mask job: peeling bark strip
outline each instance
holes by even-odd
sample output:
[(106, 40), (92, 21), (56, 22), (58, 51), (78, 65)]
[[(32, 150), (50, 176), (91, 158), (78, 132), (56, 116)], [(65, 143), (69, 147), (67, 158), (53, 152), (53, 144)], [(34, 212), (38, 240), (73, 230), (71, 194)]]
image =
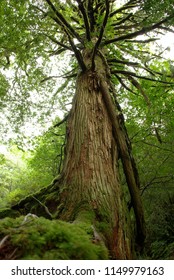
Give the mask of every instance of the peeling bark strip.
[(120, 151), (121, 157), (122, 162), (125, 175), (130, 194), (136, 219), (137, 229), (137, 241), (140, 245), (141, 244), (143, 243), (145, 238), (146, 232), (145, 228), (144, 213), (142, 205), (141, 197), (139, 191), (139, 189), (136, 182), (137, 182), (135, 170), (134, 165), (134, 160), (133, 160), (128, 147), (124, 128), (119, 121), (118, 117), (115, 110), (111, 97), (109, 93), (107, 82), (100, 78), (99, 77), (100, 80), (102, 96), (107, 108), (108, 114), (111, 120), (113, 126), (113, 130), (114, 138), (118, 145)]

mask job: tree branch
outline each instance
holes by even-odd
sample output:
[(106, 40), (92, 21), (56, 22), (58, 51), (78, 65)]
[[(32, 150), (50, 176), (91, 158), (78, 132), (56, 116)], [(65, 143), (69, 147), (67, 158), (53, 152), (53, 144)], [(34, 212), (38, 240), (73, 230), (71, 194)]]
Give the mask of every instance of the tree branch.
[[(131, 17), (132, 17), (133, 14), (131, 13), (127, 15), (127, 16), (116, 23), (115, 22), (114, 26), (117, 26), (122, 24), (126, 21)], [(119, 27), (118, 26), (118, 28), (119, 28)]]
[(133, 143), (137, 143), (140, 142), (149, 146), (151, 146), (164, 151), (171, 152), (169, 153), (174, 154), (174, 150), (173, 152), (171, 149), (164, 148), (155, 144), (144, 141), (137, 141)]
[(120, 29), (125, 30), (131, 30), (136, 28), (140, 25), (139, 24), (125, 25), (118, 26), (115, 24), (111, 25), (114, 27), (114, 30), (119, 30), (120, 32)]
[(67, 114), (61, 121), (53, 126), (54, 128), (57, 127), (58, 127), (65, 122), (66, 122), (69, 116), (69, 114)]
[(127, 90), (135, 95), (137, 95), (137, 93), (136, 93), (128, 87), (118, 75), (115, 75), (118, 80), (123, 87)]
[(131, 39), (136, 37), (140, 35), (144, 35), (144, 34), (154, 30), (158, 28), (160, 28), (161, 25), (166, 22), (170, 19), (171, 19), (171, 16), (169, 16), (164, 19), (148, 27), (144, 27), (138, 31), (133, 32), (119, 37), (118, 38), (114, 38), (109, 40), (107, 40), (102, 44), (105, 45), (106, 45), (120, 41), (128, 39)]
[[(135, 67), (142, 69), (146, 71), (152, 75), (155, 76), (155, 74), (163, 75), (162, 73), (158, 72), (156, 72), (152, 70), (146, 65), (145, 66), (147, 67), (143, 67), (139, 62), (133, 62), (125, 60), (111, 59), (109, 59), (107, 60), (108, 64), (112, 66), (112, 63), (115, 63), (122, 64), (130, 66)], [(170, 77), (172, 76), (168, 76), (166, 77)]]
[[(142, 196), (144, 192), (148, 187), (156, 184), (160, 184), (165, 185), (165, 184), (170, 182), (174, 180), (174, 176), (172, 175), (167, 175), (165, 176), (161, 176), (152, 178), (147, 184), (141, 187), (141, 196)], [(160, 181), (157, 181), (158, 180)]]
[(161, 26), (160, 29), (173, 33), (174, 33), (174, 30), (168, 27)]
[(144, 98), (144, 99), (148, 106), (152, 105), (150, 103), (150, 101), (148, 97), (145, 93), (141, 86), (136, 79), (135, 80), (132, 76), (128, 76), (128, 78), (133, 85), (139, 90)]
[(51, 8), (53, 12), (54, 12), (58, 19), (58, 21), (56, 21), (56, 18), (53, 17), (54, 20), (59, 24), (60, 24), (60, 22), (63, 24), (70, 33), (71, 34), (79, 41), (82, 43), (81, 37), (79, 35), (72, 27), (67, 21), (64, 17), (56, 8), (50, 0), (45, 0), (47, 3)]
[(139, 63), (137, 62), (131, 62), (127, 60), (120, 60), (116, 59), (112, 58), (114, 59), (108, 59), (107, 62), (109, 63), (113, 63), (111, 62), (116, 63), (123, 64), (131, 66), (139, 66)]
[(87, 6), (89, 19), (90, 25), (90, 29), (92, 33), (94, 31), (95, 21), (94, 13), (93, 4), (93, 0), (88, 0), (88, 8)]
[(137, 43), (144, 43), (142, 44), (147, 43), (153, 42), (161, 39), (158, 38), (150, 38), (152, 39), (142, 40), (125, 40), (126, 42)]
[(51, 220), (53, 219), (53, 216), (46, 205), (40, 201), (33, 195), (32, 194), (32, 198), (38, 202), (45, 210), (45, 211), (48, 215)]
[(121, 7), (117, 9), (110, 14), (110, 17), (113, 17), (115, 14), (120, 13), (123, 11), (127, 10), (128, 9), (135, 8), (137, 6), (138, 2), (134, 0), (130, 0), (130, 1)]
[[(72, 49), (70, 50), (73, 50), (78, 62), (80, 67), (81, 67), (82, 71), (85, 71), (86, 69), (86, 65), (84, 63), (82, 56), (80, 52), (76, 47), (74, 43), (72, 37), (71, 39), (71, 35), (75, 36), (80, 42), (81, 40), (81, 38), (79, 36), (71, 26), (65, 19), (57, 10), (50, 0), (45, 0), (49, 5), (56, 15), (58, 19), (58, 22), (56, 19), (57, 18), (52, 18), (56, 20), (58, 24), (61, 22), (63, 23), (63, 27), (64, 31), (68, 37), (68, 39)], [(59, 44), (60, 44), (60, 42), (56, 42)]]
[(92, 59), (92, 69), (94, 72), (95, 66), (95, 57), (98, 47), (99, 47), (103, 37), (104, 32), (107, 22), (109, 15), (109, 1), (107, 0), (105, 0), (105, 4), (106, 8), (105, 16), (101, 27), (99, 36), (97, 41), (94, 47)]
[(132, 76), (142, 79), (156, 82), (160, 83), (173, 85), (174, 83), (174, 82), (170, 82), (159, 80), (154, 79), (144, 76), (137, 75), (135, 72), (128, 71), (122, 70), (115, 70), (111, 71), (111, 74), (122, 74), (126, 76), (127, 78), (129, 75)]
[(80, 0), (75, 0), (77, 1), (79, 6), (79, 10), (80, 10), (83, 16), (84, 22), (85, 24), (86, 38), (89, 42), (91, 40), (90, 29), (88, 17), (84, 6), (82, 1)]
[(58, 40), (51, 36), (45, 33), (41, 33), (41, 35), (43, 35), (50, 39), (51, 41), (60, 46), (64, 48), (65, 49), (72, 51), (71, 47), (70, 47), (66, 45), (61, 42), (58, 41)]
[(71, 37), (68, 33), (67, 31), (67, 35), (71, 46), (73, 50), (75, 55), (80, 67), (83, 72), (86, 70), (86, 66), (83, 60), (83, 58), (80, 51), (77, 49)]
[(53, 76), (49, 76), (41, 80), (40, 83), (43, 83), (51, 79), (64, 78), (65, 79), (69, 78), (67, 79), (72, 78), (73, 78), (77, 76), (77, 73), (73, 73), (75, 74), (68, 74), (70, 75), (66, 74), (68, 75)]

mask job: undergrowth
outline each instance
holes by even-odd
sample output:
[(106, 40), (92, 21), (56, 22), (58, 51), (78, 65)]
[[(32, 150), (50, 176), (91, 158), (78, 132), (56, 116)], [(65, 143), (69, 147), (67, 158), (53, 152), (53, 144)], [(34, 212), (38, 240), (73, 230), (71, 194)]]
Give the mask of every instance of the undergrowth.
[(108, 254), (107, 250), (103, 244), (93, 244), (93, 231), (91, 227), (78, 224), (69, 223), (58, 220), (49, 220), (42, 217), (31, 216), (25, 217), (23, 216), (15, 219), (11, 218), (5, 218), (0, 221), (0, 242), (1, 246), (0, 253), (0, 259), (19, 259), (28, 260), (26, 259), (43, 260), (47, 259), (51, 260), (55, 259), (60, 260), (78, 260), (76, 259), (85, 260), (108, 259)]

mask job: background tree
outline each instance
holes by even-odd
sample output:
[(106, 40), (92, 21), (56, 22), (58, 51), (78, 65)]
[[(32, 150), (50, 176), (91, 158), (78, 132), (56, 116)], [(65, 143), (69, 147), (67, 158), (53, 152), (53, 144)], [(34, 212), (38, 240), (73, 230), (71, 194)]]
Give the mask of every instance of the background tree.
[[(168, 0), (159, 12), (155, 2), (130, 0), (117, 3), (117, 1), (54, 1), (46, 0), (37, 2), (33, 1), (22, 1), (18, 3), (11, 1), (2, 5), (3, 10), (2, 25), (8, 24), (10, 30), (8, 38), (3, 38), (2, 54), (4, 67), (9, 67), (12, 61), (15, 72), (16, 90), (21, 100), (17, 102), (19, 107), (24, 106), (30, 115), (27, 104), (30, 104), (31, 96), (27, 91), (41, 88), (39, 82), (46, 82), (49, 101), (53, 85), (47, 68), (43, 71), (50, 54), (56, 56), (66, 52), (70, 60), (71, 64), (67, 72), (62, 75), (69, 80), (62, 85), (61, 90), (66, 86), (75, 84), (70, 79), (76, 77), (75, 92), (72, 102), (72, 109), (66, 118), (67, 124), (66, 146), (64, 163), (59, 178), (53, 182), (53, 186), (60, 191), (59, 201), (61, 205), (55, 217), (70, 221), (83, 219), (86, 212), (92, 212), (91, 224), (105, 223), (104, 238), (113, 258), (133, 258), (132, 246), (134, 235), (130, 220), (131, 216), (123, 195), (128, 196), (134, 211), (136, 226), (136, 243), (142, 246), (145, 236), (144, 216), (139, 189), (140, 185), (138, 173), (132, 153), (131, 146), (125, 126), (123, 114), (119, 104), (122, 99), (124, 107), (129, 98), (130, 93), (137, 95), (146, 104), (150, 121), (158, 141), (162, 141), (156, 120), (152, 120), (152, 106), (150, 98), (143, 87), (146, 82), (154, 86), (158, 83), (169, 86), (173, 85), (171, 72), (165, 75), (152, 67), (151, 61), (156, 57), (160, 58), (160, 54), (152, 54), (149, 44), (157, 40), (157, 35), (162, 30), (171, 30), (173, 15), (172, 3)], [(121, 161), (129, 192), (123, 189), (120, 179), (119, 158)], [(121, 99), (119, 85), (127, 92), (125, 98)], [(20, 109), (16, 119), (24, 119), (24, 111)], [(52, 103), (57, 94), (53, 92), (51, 96)], [(53, 199), (47, 201), (47, 207), (51, 204)], [(30, 88), (26, 87), (26, 81), (29, 81)], [(19, 95), (19, 87), (23, 89)], [(157, 13), (152, 17), (152, 11)]]

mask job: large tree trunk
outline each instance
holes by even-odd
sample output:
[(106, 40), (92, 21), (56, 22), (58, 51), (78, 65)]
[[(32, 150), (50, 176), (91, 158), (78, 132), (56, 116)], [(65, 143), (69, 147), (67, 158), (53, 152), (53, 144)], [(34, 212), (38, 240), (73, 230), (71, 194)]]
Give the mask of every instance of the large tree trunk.
[[(88, 220), (92, 225), (93, 229), (98, 231), (102, 234), (102, 238), (110, 252), (111, 258), (118, 259), (131, 259), (135, 257), (134, 252), (134, 246), (135, 240), (138, 245), (142, 245), (145, 237), (144, 217), (142, 205), (138, 187), (138, 177), (136, 167), (131, 152), (131, 148), (123, 120), (120, 113), (113, 104), (112, 96), (113, 88), (110, 79), (110, 75), (107, 64), (104, 57), (99, 51), (94, 60), (91, 52), (87, 50), (83, 52), (83, 58), (87, 69), (79, 74), (77, 78), (76, 90), (71, 111), (67, 123), (67, 139), (64, 163), (60, 177), (53, 182), (50, 186), (14, 205), (12, 209), (16, 210), (23, 214), (30, 212), (37, 214), (38, 210), (42, 215), (46, 215), (49, 219), (57, 218), (73, 222)], [(136, 232), (133, 226), (134, 222), (130, 218), (130, 213), (123, 194), (129, 191), (132, 205), (134, 210), (136, 225)], [(128, 187), (127, 191), (123, 190), (120, 180), (118, 163), (120, 158)], [(95, 64), (95, 72), (92, 66)]]
[(107, 228), (104, 235), (105, 241), (111, 252), (113, 258), (120, 259), (128, 259), (132, 258), (132, 230), (130, 225), (129, 214), (124, 200), (122, 187), (120, 183), (118, 161), (118, 148), (115, 140), (113, 128), (113, 123), (108, 113), (108, 109), (102, 93), (102, 85), (104, 81), (108, 85), (108, 70), (102, 56), (98, 56), (96, 60), (96, 72), (88, 70), (78, 75), (76, 87), (76, 91), (71, 112), (68, 120), (67, 129), (67, 140), (66, 153), (63, 170), (62, 171), (64, 191), (62, 193), (63, 210), (60, 217), (67, 220), (73, 220), (77, 218), (80, 211), (83, 211), (86, 206), (95, 213), (95, 218), (104, 223)]

